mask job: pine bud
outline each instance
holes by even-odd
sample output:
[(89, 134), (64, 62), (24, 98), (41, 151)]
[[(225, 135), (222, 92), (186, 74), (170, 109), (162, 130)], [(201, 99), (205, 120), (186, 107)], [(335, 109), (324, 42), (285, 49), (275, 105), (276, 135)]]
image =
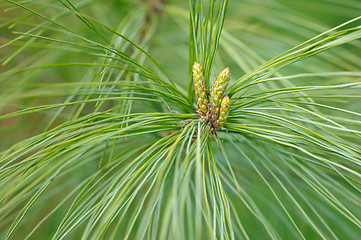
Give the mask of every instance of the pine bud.
[(208, 103), (205, 88), (202, 66), (199, 63), (195, 62), (193, 66), (193, 77), (194, 87), (196, 98), (198, 112), (201, 116), (205, 116), (207, 113)]
[(225, 68), (227, 69), (222, 70), (218, 76), (212, 88), (210, 93), (211, 111), (214, 116), (218, 116), (220, 109), (221, 102), (220, 102), (223, 97), (223, 95), (228, 84), (230, 77), (230, 73), (229, 68)]
[(217, 124), (219, 128), (224, 127), (226, 123), (230, 109), (230, 100), (228, 96), (225, 96), (222, 100), (220, 108), (219, 118), (218, 119)]

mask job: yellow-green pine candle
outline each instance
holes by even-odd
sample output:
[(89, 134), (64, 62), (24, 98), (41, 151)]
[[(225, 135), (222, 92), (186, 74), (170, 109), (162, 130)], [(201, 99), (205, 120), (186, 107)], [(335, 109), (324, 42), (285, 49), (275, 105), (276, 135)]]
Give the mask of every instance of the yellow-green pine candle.
[(220, 108), (222, 98), (225, 90), (228, 84), (230, 77), (230, 73), (229, 68), (225, 68), (227, 69), (222, 70), (218, 76), (212, 88), (210, 93), (211, 111), (213, 115), (214, 116), (218, 116)]
[(201, 116), (205, 116), (207, 112), (208, 108), (208, 103), (206, 95), (202, 66), (199, 63), (195, 62), (193, 66), (193, 77), (194, 87), (196, 98), (198, 112)]
[(228, 96), (225, 96), (222, 100), (221, 104), (220, 109), (219, 117), (217, 123), (218, 127), (224, 127), (226, 123), (230, 109), (230, 100)]

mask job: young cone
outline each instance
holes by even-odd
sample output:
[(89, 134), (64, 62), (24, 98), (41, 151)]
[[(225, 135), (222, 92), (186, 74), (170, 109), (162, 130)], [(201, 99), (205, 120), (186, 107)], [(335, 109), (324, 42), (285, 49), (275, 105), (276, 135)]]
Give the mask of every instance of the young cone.
[(205, 116), (207, 113), (208, 107), (208, 103), (205, 88), (204, 82), (203, 71), (202, 67), (199, 63), (195, 62), (193, 66), (193, 77), (194, 87), (196, 98), (198, 113), (201, 116)]
[(225, 90), (228, 84), (230, 77), (230, 73), (229, 68), (225, 68), (227, 69), (222, 70), (218, 76), (211, 90), (210, 95), (211, 108), (211, 112), (213, 116), (218, 116), (220, 108), (222, 98)]
[(222, 100), (220, 108), (219, 119), (218, 117), (217, 124), (220, 129), (221, 128), (225, 126), (228, 116), (230, 108), (230, 100), (228, 96), (225, 96)]

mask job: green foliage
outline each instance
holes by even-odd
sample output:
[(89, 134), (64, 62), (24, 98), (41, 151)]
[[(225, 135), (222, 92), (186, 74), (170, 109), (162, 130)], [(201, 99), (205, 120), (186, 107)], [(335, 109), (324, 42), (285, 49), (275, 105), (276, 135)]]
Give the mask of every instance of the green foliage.
[[(0, 1), (0, 90), (1, 94), (0, 109), (0, 239), (358, 239), (361, 234), (361, 70), (361, 28), (360, 3), (355, 0), (296, 0), (195, 1), (153, 0), (141, 1), (49, 0)], [(220, 114), (223, 128), (214, 130), (197, 113), (197, 101), (193, 87), (192, 67), (198, 61), (203, 67), (205, 89), (209, 93), (218, 72), (228, 66), (232, 75), (228, 86), (222, 94), (226, 96)]]

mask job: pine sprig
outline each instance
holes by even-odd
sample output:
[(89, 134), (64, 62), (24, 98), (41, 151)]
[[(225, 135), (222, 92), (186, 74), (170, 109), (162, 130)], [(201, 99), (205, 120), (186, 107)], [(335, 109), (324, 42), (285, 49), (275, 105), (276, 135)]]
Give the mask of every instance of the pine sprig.
[[(360, 24), (359, 7), (354, 0), (332, 1), (300, 1), (287, 6), (280, 1), (258, 1), (256, 9), (253, 1), (208, 1), (190, 0), (188, 9), (173, 1), (96, 1), (92, 0), (64, 1), (19, 1), (7, 0), (0, 3), (0, 42), (0, 88), (1, 96), (0, 137), (0, 239), (341, 239), (358, 239), (361, 233), (361, 166), (360, 61)], [(212, 87), (211, 78), (214, 67), (229, 66), (235, 79), (230, 80), (228, 67), (221, 72)], [(189, 63), (184, 62), (187, 39), (189, 43)], [(340, 19), (345, 22), (336, 27), (329, 26)], [(273, 58), (277, 54), (301, 42), (301, 44)], [(187, 66), (189, 81), (185, 81)], [(219, 151), (210, 136), (217, 141)]]

